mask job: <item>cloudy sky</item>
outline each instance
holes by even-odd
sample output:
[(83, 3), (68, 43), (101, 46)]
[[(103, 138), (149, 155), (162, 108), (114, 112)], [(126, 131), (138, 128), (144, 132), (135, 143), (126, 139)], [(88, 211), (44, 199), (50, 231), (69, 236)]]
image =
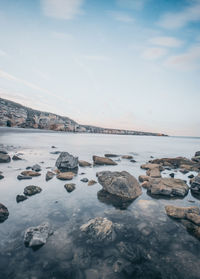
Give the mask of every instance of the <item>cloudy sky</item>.
[(0, 96), (34, 108), (68, 116), (83, 124), (90, 124), (106, 127), (161, 132), (173, 135), (179, 135), (200, 136), (200, 0), (28, 0), (0, 0)]

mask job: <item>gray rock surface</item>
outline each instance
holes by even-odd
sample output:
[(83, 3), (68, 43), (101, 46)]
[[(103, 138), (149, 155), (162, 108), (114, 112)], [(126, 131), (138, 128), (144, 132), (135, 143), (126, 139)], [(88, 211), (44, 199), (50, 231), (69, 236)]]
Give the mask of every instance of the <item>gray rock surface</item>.
[(106, 157), (102, 157), (94, 155), (93, 157), (93, 161), (95, 165), (116, 165), (118, 164), (111, 159)]
[(32, 177), (31, 176), (19, 175), (17, 177), (18, 180), (25, 180), (32, 179)]
[(193, 179), (193, 180), (191, 184), (191, 190), (192, 194), (196, 195), (200, 197), (200, 173), (194, 178)]
[(56, 162), (56, 167), (61, 170), (72, 170), (77, 168), (78, 166), (78, 157), (75, 157), (67, 152), (62, 152), (59, 156)]
[(9, 216), (9, 212), (6, 206), (4, 206), (1, 202), (0, 205), (0, 223), (5, 221), (8, 217)]
[(11, 160), (10, 156), (8, 154), (0, 153), (0, 163), (9, 163)]
[(45, 181), (48, 181), (52, 179), (55, 175), (56, 174), (50, 171), (47, 171), (45, 179), (47, 180)]
[(23, 195), (17, 195), (16, 198), (16, 202), (18, 203), (23, 201), (27, 199), (27, 196)]
[(40, 193), (42, 190), (40, 187), (32, 185), (30, 185), (24, 188), (24, 194), (28, 196), (30, 196)]
[(70, 193), (71, 192), (75, 190), (75, 184), (73, 183), (68, 183), (70, 184), (65, 184), (64, 187), (67, 191), (68, 192)]
[(105, 171), (97, 173), (98, 181), (102, 186), (105, 191), (111, 194), (116, 195), (123, 199), (127, 199), (131, 200), (137, 198), (142, 192), (141, 188), (135, 177), (131, 175), (127, 172), (126, 171), (118, 172)]
[(36, 247), (41, 246), (45, 244), (48, 238), (52, 233), (50, 229), (50, 227), (48, 223), (47, 222), (35, 227), (30, 227), (25, 231), (24, 236), (24, 242), (26, 246), (31, 247)]
[(32, 170), (36, 172), (42, 171), (41, 170), (41, 166), (38, 164), (36, 164), (32, 166)]
[(17, 160), (21, 160), (23, 159), (16, 155), (13, 155), (12, 160), (17, 161)]

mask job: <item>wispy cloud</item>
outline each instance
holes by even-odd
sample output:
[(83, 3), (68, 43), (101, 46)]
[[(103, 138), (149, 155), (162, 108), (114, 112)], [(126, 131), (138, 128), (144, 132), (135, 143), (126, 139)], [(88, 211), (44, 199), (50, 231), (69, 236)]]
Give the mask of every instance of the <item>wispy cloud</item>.
[(45, 15), (46, 16), (55, 18), (60, 19), (68, 20), (72, 19), (77, 15), (82, 13), (81, 9), (82, 3), (83, 5), (84, 0), (41, 0), (41, 4), (43, 11)]
[(178, 55), (175, 55), (170, 57), (166, 60), (165, 65), (176, 69), (179, 70), (187, 70), (200, 69), (200, 45), (199, 45), (191, 48), (186, 51), (185, 52)]
[(124, 12), (116, 11), (109, 11), (108, 14), (112, 16), (115, 20), (127, 23), (133, 22), (134, 20), (134, 18), (130, 15)]
[(156, 60), (166, 55), (167, 54), (167, 50), (164, 48), (158, 48), (160, 47), (155, 48), (151, 47), (147, 47), (142, 54), (142, 57), (149, 60)]
[(145, 3), (149, 0), (117, 0), (117, 5), (123, 8), (131, 9), (136, 10), (140, 10), (144, 7)]
[(167, 29), (181, 28), (182, 27), (186, 26), (188, 23), (196, 21), (200, 21), (200, 1), (198, 0), (193, 0), (195, 1), (190, 1), (190, 5), (178, 12), (168, 13), (164, 14), (161, 18), (159, 22), (159, 25)]
[(179, 47), (183, 45), (183, 41), (180, 40), (173, 37), (166, 37), (162, 36), (160, 37), (156, 37), (149, 40), (150, 43), (155, 45), (167, 47)]

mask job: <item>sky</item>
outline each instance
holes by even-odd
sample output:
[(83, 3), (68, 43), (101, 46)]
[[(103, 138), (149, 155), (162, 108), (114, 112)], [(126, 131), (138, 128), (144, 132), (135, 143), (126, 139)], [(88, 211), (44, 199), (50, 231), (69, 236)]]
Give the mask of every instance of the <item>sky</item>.
[(200, 136), (200, 0), (27, 0), (0, 0), (0, 97), (15, 101), (32, 108), (55, 113), (72, 118), (79, 123), (110, 128), (116, 128), (163, 133), (171, 135), (186, 136)]

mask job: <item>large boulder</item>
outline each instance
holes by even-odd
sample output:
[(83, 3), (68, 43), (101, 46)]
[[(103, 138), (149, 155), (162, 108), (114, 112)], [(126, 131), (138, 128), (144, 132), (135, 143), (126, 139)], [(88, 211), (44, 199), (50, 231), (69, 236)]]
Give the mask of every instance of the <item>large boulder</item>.
[(97, 173), (98, 178), (98, 182), (102, 185), (104, 190), (109, 193), (118, 196), (123, 199), (132, 200), (138, 197), (142, 192), (141, 188), (135, 177), (125, 171), (119, 172), (104, 171), (102, 172)]
[(47, 222), (35, 227), (30, 227), (25, 231), (24, 236), (24, 242), (26, 246), (31, 247), (36, 247), (41, 246), (45, 244), (48, 238), (52, 233), (50, 229), (50, 227), (48, 223)]
[(0, 153), (0, 163), (9, 163), (11, 160), (10, 156), (8, 154)]
[(192, 181), (191, 186), (191, 190), (192, 194), (193, 194), (200, 197), (200, 172)]
[(0, 223), (5, 221), (8, 217), (9, 216), (9, 212), (7, 208), (7, 207), (0, 203)]
[(164, 158), (151, 160), (150, 163), (156, 164), (160, 164), (164, 166), (170, 166), (174, 168), (178, 168), (182, 165), (193, 165), (196, 163), (191, 160), (184, 157), (176, 157), (174, 158)]
[(67, 152), (61, 152), (56, 162), (56, 166), (59, 170), (64, 171), (77, 169), (78, 165), (78, 157), (75, 157)]
[(148, 184), (148, 192), (153, 195), (161, 195), (169, 197), (183, 197), (188, 193), (189, 189), (188, 185), (184, 181), (180, 179), (168, 178), (161, 178), (159, 179), (150, 179), (147, 184)]
[(95, 165), (116, 165), (118, 164), (111, 159), (107, 157), (102, 157), (94, 155), (93, 157), (93, 161)]
[(115, 234), (114, 227), (112, 221), (108, 220), (107, 218), (97, 217), (97, 218), (89, 220), (88, 223), (85, 224), (80, 227), (80, 230), (87, 239), (87, 242), (90, 243), (107, 242), (112, 242), (115, 238)]

